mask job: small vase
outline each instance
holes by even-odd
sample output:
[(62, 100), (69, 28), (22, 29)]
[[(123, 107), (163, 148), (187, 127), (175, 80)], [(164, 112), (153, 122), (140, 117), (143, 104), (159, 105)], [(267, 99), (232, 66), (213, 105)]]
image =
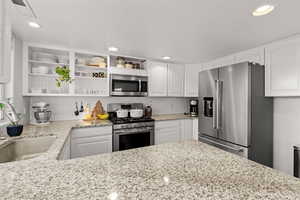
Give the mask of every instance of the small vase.
[(7, 126), (7, 133), (10, 137), (14, 137), (19, 136), (22, 134), (23, 130), (23, 125), (16, 125), (14, 126)]
[(69, 84), (65, 82), (63, 82), (59, 88), (60, 89), (60, 93), (64, 94), (67, 93), (68, 93), (69, 88)]

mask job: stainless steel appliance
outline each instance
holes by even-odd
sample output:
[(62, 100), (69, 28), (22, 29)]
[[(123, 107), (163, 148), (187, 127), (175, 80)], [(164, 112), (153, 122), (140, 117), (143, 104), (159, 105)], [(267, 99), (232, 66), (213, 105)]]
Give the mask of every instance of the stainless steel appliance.
[(144, 104), (108, 104), (108, 111), (110, 115), (110, 119), (113, 124), (113, 151), (118, 151), (147, 146), (154, 145), (154, 120), (148, 117), (134, 118), (130, 117), (126, 118), (118, 118), (115, 111), (121, 108), (124, 109), (142, 109)]
[(113, 96), (147, 96), (148, 94), (148, 77), (139, 76), (123, 75), (112, 74), (110, 77), (110, 95)]
[(230, 152), (241, 155), (259, 163), (272, 167), (273, 163), (273, 99), (264, 97), (264, 67), (256, 64), (244, 63), (238, 64), (211, 70), (205, 71), (199, 73), (199, 140), (218, 147)]
[(195, 99), (189, 101), (190, 112), (190, 115), (194, 117), (198, 116), (198, 100), (193, 100)]
[(150, 106), (146, 106), (145, 109), (144, 114), (145, 112), (145, 117), (150, 118), (152, 117), (152, 107)]
[(49, 109), (49, 104), (44, 102), (41, 102), (33, 104), (32, 109), (33, 107), (33, 114), (35, 121), (34, 120), (33, 124), (37, 124), (42, 125), (40, 124), (45, 124), (49, 123), (52, 113)]

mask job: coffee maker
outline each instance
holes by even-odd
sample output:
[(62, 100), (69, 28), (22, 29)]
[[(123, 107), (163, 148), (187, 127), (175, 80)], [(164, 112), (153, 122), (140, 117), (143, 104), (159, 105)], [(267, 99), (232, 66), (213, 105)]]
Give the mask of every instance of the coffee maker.
[(191, 116), (196, 117), (198, 116), (198, 100), (193, 100), (195, 99), (189, 101), (190, 113)]

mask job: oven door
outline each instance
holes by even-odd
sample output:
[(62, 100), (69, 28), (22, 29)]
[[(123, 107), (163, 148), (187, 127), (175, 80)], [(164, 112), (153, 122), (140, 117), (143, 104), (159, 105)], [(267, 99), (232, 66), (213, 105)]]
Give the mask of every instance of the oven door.
[(144, 127), (142, 128), (134, 128), (126, 129), (114, 130), (113, 137), (113, 151), (119, 151), (136, 148), (154, 145), (154, 128), (150, 127)]
[(147, 96), (148, 94), (148, 78), (146, 77), (135, 76), (125, 75), (111, 75), (110, 82), (110, 95), (113, 96)]

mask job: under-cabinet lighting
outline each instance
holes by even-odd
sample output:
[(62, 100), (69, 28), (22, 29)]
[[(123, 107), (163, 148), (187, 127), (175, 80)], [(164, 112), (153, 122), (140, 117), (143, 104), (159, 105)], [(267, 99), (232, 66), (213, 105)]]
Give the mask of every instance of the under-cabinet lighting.
[(170, 60), (172, 58), (168, 56), (164, 56), (163, 59), (166, 60)]

